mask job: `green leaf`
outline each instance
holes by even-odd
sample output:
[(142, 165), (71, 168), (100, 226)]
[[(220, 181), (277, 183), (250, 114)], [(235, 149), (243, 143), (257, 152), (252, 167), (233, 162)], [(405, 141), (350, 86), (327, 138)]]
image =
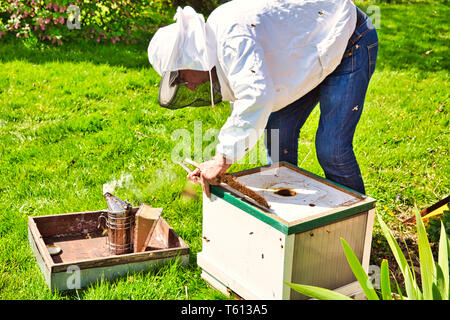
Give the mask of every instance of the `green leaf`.
[(380, 300), (372, 285), (367, 275), (353, 251), (346, 241), (342, 238), (340, 238), (347, 260), (354, 274), (361, 286), (368, 300)]
[(394, 280), (396, 284), (397, 291), (400, 297), (400, 300), (404, 300), (402, 292), (395, 277), (394, 276)]
[(352, 299), (340, 293), (327, 289), (313, 286), (297, 284), (285, 282), (285, 284), (286, 284), (296, 291), (300, 293), (319, 300), (352, 300)]
[(435, 283), (432, 283), (432, 300), (442, 300), (442, 295), (441, 297), (440, 291), (438, 287)]
[[(439, 265), (437, 263), (436, 268), (436, 283), (433, 283), (433, 284), (439, 292), (439, 295), (437, 295), (433, 290), (433, 300), (443, 300), (448, 300), (446, 296), (447, 296), (448, 291), (445, 286), (445, 278), (443, 273)], [(435, 298), (437, 297), (435, 296), (439, 296), (439, 298), (440, 299)]]
[(449, 300), (449, 274), (448, 261), (449, 255), (448, 250), (448, 246), (447, 244), (448, 240), (445, 228), (441, 220), (441, 230), (439, 243), (438, 262), (439, 263), (435, 266), (441, 270), (443, 277), (443, 291), (441, 291), (442, 298), (445, 300)]
[(424, 299), (429, 300), (433, 300), (433, 290), (432, 288), (433, 282), (436, 277), (436, 269), (426, 231), (421, 217), (417, 208), (415, 210), (417, 230), (418, 234), (418, 244), (420, 265), (420, 269), (422, 284), (423, 295)]
[(381, 280), (381, 285), (382, 299), (385, 300), (392, 300), (392, 294), (390, 284), (388, 262), (386, 259), (383, 259), (381, 266), (381, 276), (380, 274)]
[(377, 213), (377, 218), (379, 222), (382, 232), (387, 241), (396, 260), (396, 261), (400, 268), (404, 277), (406, 293), (409, 299), (416, 300), (421, 293), (417, 286), (417, 285), (413, 279), (412, 274), (406, 259), (398, 244), (387, 226)]
[(404, 276), (405, 289), (408, 296), (407, 298), (410, 300), (422, 300), (423, 296), (421, 292), (418, 287), (417, 283), (414, 281), (413, 276), (411, 270), (407, 265), (404, 269), (401, 269), (402, 273)]

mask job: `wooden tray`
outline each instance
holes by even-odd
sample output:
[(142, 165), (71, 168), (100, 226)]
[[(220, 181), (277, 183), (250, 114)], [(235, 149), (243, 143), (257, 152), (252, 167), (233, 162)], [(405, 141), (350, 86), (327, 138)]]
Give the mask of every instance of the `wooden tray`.
[[(94, 282), (104, 279), (112, 279), (116, 277), (125, 275), (129, 272), (147, 271), (168, 261), (173, 258), (180, 258), (183, 265), (189, 262), (189, 247), (166, 222), (162, 217), (157, 224), (148, 246), (145, 252), (116, 255), (110, 254), (106, 244), (107, 235), (102, 235), (102, 230), (97, 228), (97, 219), (104, 210), (41, 216), (29, 217), (28, 228), (29, 242), (48, 286), (53, 291), (60, 290), (80, 289)], [(62, 249), (61, 253), (51, 256), (46, 246), (53, 244)], [(138, 207), (134, 207), (132, 213), (137, 213)]]

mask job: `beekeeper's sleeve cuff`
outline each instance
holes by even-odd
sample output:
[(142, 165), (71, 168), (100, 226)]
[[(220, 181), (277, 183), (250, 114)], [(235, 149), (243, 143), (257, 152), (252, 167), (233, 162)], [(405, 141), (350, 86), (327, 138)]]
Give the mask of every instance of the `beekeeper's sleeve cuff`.
[(226, 145), (219, 143), (216, 147), (216, 155), (221, 155), (226, 159), (226, 163), (231, 164), (238, 161), (243, 155), (240, 158), (239, 156), (235, 147), (236, 146), (230, 145)]

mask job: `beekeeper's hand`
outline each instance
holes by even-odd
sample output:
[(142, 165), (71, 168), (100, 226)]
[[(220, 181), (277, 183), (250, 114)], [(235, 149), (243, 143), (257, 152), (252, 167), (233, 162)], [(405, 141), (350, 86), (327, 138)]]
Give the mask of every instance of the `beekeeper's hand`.
[(232, 165), (221, 155), (216, 155), (211, 160), (201, 163), (198, 168), (197, 168), (188, 175), (188, 179), (196, 183), (201, 183), (204, 192), (209, 199), (210, 197), (210, 185), (216, 185), (220, 183), (217, 178), (219, 174), (224, 173)]

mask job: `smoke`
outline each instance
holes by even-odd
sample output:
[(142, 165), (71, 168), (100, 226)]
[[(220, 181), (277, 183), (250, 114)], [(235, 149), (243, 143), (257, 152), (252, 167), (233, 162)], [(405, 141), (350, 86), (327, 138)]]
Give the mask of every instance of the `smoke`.
[(115, 190), (119, 188), (124, 188), (132, 185), (134, 180), (133, 176), (129, 173), (122, 173), (119, 179), (115, 180), (113, 180), (104, 184), (103, 185), (103, 195), (107, 192), (114, 194)]
[(103, 194), (108, 192), (121, 198), (124, 197), (138, 203), (151, 201), (154, 197), (161, 198), (159, 197), (169, 195), (176, 190), (182, 188), (186, 179), (184, 175), (180, 177), (173, 168), (166, 168), (162, 169), (158, 168), (153, 170), (149, 170), (143, 167), (141, 172), (136, 172), (133, 176), (130, 172), (122, 173), (118, 179), (115, 179), (103, 184)]

